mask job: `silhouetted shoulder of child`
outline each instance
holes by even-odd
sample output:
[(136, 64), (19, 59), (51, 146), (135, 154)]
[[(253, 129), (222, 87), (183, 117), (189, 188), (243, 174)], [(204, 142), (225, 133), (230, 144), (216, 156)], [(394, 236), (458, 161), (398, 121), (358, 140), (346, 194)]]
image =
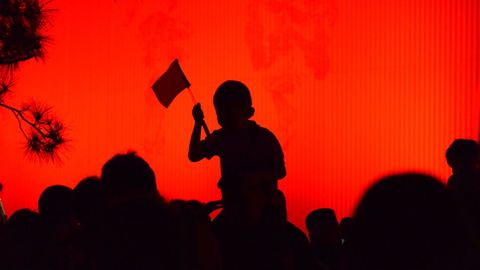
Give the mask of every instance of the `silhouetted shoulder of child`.
[(214, 156), (220, 156), (221, 162), (222, 176), (237, 175), (242, 171), (249, 172), (269, 171), (273, 173), (275, 179), (282, 179), (286, 174), (283, 151), (277, 139), (273, 133), (267, 129), (258, 125), (256, 122), (250, 120), (246, 122), (245, 128), (237, 130), (230, 130), (223, 128), (215, 131), (201, 142), (201, 147), (206, 158), (210, 159)]

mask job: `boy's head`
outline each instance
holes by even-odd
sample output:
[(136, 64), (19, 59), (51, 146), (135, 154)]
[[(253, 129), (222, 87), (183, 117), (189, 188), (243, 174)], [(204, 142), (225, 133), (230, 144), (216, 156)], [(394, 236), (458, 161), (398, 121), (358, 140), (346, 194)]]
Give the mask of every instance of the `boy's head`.
[(242, 83), (238, 81), (230, 80), (221, 84), (216, 91), (214, 95), (214, 104), (216, 111), (218, 123), (223, 127), (237, 127), (253, 116), (254, 110), (249, 89)]
[(448, 165), (452, 168), (453, 173), (470, 172), (475, 170), (479, 168), (480, 162), (480, 147), (478, 143), (473, 140), (461, 139), (456, 139), (449, 147), (446, 152), (446, 157)]

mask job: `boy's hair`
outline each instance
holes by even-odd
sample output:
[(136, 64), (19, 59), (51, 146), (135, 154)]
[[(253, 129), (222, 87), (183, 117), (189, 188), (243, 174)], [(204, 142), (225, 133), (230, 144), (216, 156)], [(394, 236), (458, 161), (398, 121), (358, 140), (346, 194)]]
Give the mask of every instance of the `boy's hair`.
[(214, 95), (214, 106), (217, 108), (221, 106), (228, 106), (235, 105), (245, 109), (245, 110), (249, 110), (252, 106), (252, 101), (249, 89), (246, 85), (238, 81), (232, 80), (228, 80), (221, 84), (217, 89)]
[(480, 147), (478, 143), (474, 140), (462, 139), (456, 139), (448, 148), (446, 152), (446, 159), (449, 166), (453, 168), (456, 168), (460, 166), (470, 165), (475, 163), (479, 161), (480, 155)]

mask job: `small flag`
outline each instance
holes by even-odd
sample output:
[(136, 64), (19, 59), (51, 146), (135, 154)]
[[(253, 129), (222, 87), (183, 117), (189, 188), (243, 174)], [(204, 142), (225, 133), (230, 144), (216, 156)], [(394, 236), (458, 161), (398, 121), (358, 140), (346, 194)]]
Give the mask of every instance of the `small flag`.
[(170, 65), (168, 69), (165, 73), (161, 75), (159, 79), (153, 84), (152, 88), (157, 98), (163, 106), (167, 108), (178, 94), (186, 88), (190, 87), (190, 84), (180, 67), (178, 60), (179, 59), (175, 59)]

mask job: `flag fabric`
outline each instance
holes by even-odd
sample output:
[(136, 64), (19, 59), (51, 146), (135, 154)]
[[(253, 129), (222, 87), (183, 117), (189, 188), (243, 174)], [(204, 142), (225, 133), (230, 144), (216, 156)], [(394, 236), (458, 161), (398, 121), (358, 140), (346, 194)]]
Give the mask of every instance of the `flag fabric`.
[(164, 107), (168, 108), (168, 107), (176, 96), (182, 91), (187, 88), (191, 85), (181, 69), (177, 58), (170, 65), (167, 71), (163, 74), (160, 77), (153, 85), (152, 88), (157, 98)]

